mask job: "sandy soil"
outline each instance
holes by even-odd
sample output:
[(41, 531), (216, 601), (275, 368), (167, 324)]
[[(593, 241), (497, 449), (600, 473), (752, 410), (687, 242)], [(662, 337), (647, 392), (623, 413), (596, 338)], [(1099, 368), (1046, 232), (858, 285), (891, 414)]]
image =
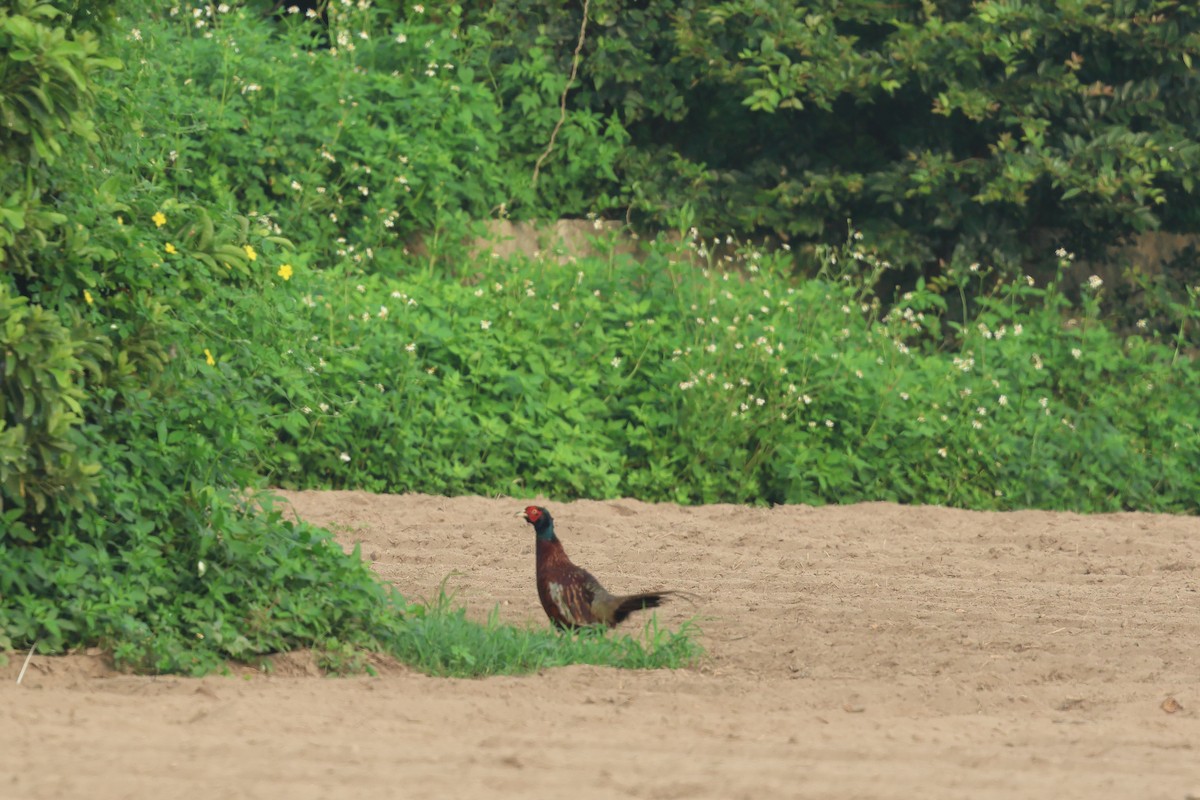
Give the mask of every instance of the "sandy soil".
[[(285, 659), (276, 674), (194, 679), (115, 676), (99, 654), (33, 659), (21, 687), (15, 683), (22, 655), (0, 670), (0, 797), (23, 798), (736, 798), (1200, 798), (1200, 519), (1145, 515), (989, 514), (878, 504), (822, 508), (679, 507), (624, 501), (549, 503), (568, 553), (617, 592), (672, 586), (701, 596), (695, 606), (677, 602), (659, 614), (666, 625), (699, 615), (709, 656), (698, 669), (638, 673), (581, 667), (516, 678), (441, 681), (393, 668), (376, 678), (319, 678), (302, 656)], [(471, 614), (482, 618), (497, 605), (505, 622), (546, 625), (533, 588), (533, 532), (514, 515), (524, 501), (310, 492), (288, 495), (301, 516), (333, 527), (345, 544), (359, 543), (380, 573), (410, 596), (432, 596), (445, 576)]]

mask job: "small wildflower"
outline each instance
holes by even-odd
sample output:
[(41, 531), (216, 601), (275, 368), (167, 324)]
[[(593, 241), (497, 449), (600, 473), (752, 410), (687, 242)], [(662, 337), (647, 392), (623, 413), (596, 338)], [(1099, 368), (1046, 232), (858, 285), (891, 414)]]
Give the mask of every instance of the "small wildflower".
[(620, 366), (622, 359), (619, 357), (614, 357), (610, 363), (613, 368), (617, 368)]
[(1103, 280), (1097, 275), (1093, 274), (1088, 279), (1088, 284), (1091, 289), (1096, 290), (1100, 288), (1103, 284)]
[(289, 281), (293, 274), (293, 267), (289, 264), (284, 264), (279, 267), (277, 274), (278, 276), (285, 281)]
[(973, 428), (977, 429), (982, 429), (983, 424), (980, 420), (976, 419), (972, 420), (972, 424)]
[(175, 247), (172, 243), (166, 243), (164, 248), (166, 253), (171, 254), (175, 254), (177, 251)]
[(417, 347), (415, 343), (409, 343), (405, 348), (406, 351), (410, 353), (414, 353)]
[(486, 330), (490, 329), (491, 325), (492, 324), (490, 320), (482, 320), (480, 324), (482, 330)]
[(339, 457), (341, 461), (346, 462), (350, 462), (351, 458), (349, 454), (345, 452), (342, 452)]
[(947, 457), (948, 453), (947, 449), (943, 447), (938, 449), (937, 453), (940, 457), (945, 458)]
[(203, 352), (205, 356), (206, 362), (209, 366), (215, 366), (216, 361), (208, 348), (204, 348)]
[(826, 427), (831, 429), (833, 428), (835, 423), (830, 419), (826, 419), (825, 421), (825, 425)]
[(1081, 349), (1077, 348), (1072, 348), (1071, 351), (1072, 356), (1076, 359), (1078, 359), (1081, 357), (1082, 353)]
[(242, 247), (250, 261), (255, 261), (257, 258), (257, 253), (251, 245), (247, 244)]
[(90, 292), (90, 291), (85, 289), (83, 292), (83, 296), (86, 302), (89, 306), (93, 305), (94, 301), (93, 297)]
[(999, 397), (997, 401), (999, 405), (1003, 407), (1008, 405), (1008, 400), (1007, 396), (1002, 394)]
[(157, 211), (151, 218), (155, 225), (160, 228), (167, 223), (167, 219), (161, 211)]
[(1136, 327), (1141, 330), (1146, 330), (1148, 326), (1147, 319), (1139, 319), (1136, 323)]

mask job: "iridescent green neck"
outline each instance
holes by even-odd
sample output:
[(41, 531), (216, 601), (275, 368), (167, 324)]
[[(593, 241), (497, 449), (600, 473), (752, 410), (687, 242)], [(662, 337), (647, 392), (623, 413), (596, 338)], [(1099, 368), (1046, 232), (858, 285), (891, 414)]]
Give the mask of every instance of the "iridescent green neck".
[(555, 533), (553, 520), (547, 516), (538, 520), (534, 527), (538, 540), (548, 542), (558, 541)]

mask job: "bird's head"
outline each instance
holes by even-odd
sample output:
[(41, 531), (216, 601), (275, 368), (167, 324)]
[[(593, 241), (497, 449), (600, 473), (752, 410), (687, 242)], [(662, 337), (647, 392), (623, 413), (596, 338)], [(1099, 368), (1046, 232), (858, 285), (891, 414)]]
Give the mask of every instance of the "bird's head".
[(538, 538), (547, 541), (554, 541), (555, 537), (553, 520), (550, 514), (544, 507), (530, 506), (517, 514), (533, 526)]

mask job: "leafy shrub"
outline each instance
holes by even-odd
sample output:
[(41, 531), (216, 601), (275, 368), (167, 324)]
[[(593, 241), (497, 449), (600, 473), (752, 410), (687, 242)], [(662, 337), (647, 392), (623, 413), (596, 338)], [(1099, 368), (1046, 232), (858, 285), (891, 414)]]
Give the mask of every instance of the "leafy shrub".
[[(32, 505), (36, 512), (44, 511), (49, 500), (60, 496), (75, 509), (94, 499), (93, 486), (100, 465), (80, 460), (77, 452), (83, 441), (77, 428), (83, 417), (84, 391), (76, 376), (84, 369), (86, 343), (75, 338), (53, 313), (29, 304), (26, 297), (13, 296), (8, 288), (0, 283), (0, 350), (3, 354), (0, 390), (0, 486), (4, 496), (15, 498), (19, 506)], [(33, 531), (16, 525), (16, 516), (9, 514), (10, 535), (33, 536)], [(100, 365), (91, 360), (90, 368), (97, 372)], [(0, 503), (0, 513), (7, 504)]]
[[(1070, 230), (1081, 253), (1115, 242), (1124, 235), (1160, 226), (1194, 232), (1193, 177), (1200, 152), (1195, 141), (1196, 91), (1191, 62), (1200, 57), (1200, 28), (1195, 7), (1091, 0), (1071, 5), (1043, 2), (885, 4), (858, 2), (804, 6), (778, 0), (641, 2), (592, 1), (578, 78), (569, 96), (569, 118), (603, 119), (624, 129), (630, 140), (612, 163), (617, 180), (601, 179), (586, 196), (611, 196), (654, 229), (670, 225), (683, 202), (693, 203), (702, 231), (774, 232), (797, 245), (829, 244), (849, 217), (897, 263), (937, 273), (943, 263), (991, 263), (1013, 271), (1025, 260), (1045, 258), (1028, 247), (1032, 227)], [(534, 0), (502, 0), (470, 15), (497, 43), (490, 60), (511, 126), (522, 112), (515, 104), (532, 74), (567, 74), (580, 26), (580, 11)]]
[[(711, 255), (712, 243), (691, 245), (712, 264), (694, 269), (666, 244), (655, 245), (644, 263), (618, 256), (563, 264), (552, 255), (531, 261), (481, 259), (456, 282), (411, 270), (403, 279), (334, 271), (299, 274), (280, 303), (321, 338), (286, 342), (288, 371), (278, 379), (272, 420), (279, 444), (263, 465), (273, 481), (290, 486), (356, 486), (373, 490), (595, 497), (625, 496), (682, 502), (848, 502), (883, 499), (984, 508), (1195, 510), (1196, 506), (1195, 366), (1150, 337), (1119, 338), (1099, 320), (1096, 289), (1076, 309), (1054, 284), (1034, 286), (965, 269), (937, 291), (923, 284), (885, 314), (868, 289), (882, 262), (855, 239), (841, 249), (827, 252), (823, 278), (796, 282), (784, 258), (745, 247), (731, 264)], [(981, 312), (966, 323), (944, 323), (945, 292), (979, 292)]]

